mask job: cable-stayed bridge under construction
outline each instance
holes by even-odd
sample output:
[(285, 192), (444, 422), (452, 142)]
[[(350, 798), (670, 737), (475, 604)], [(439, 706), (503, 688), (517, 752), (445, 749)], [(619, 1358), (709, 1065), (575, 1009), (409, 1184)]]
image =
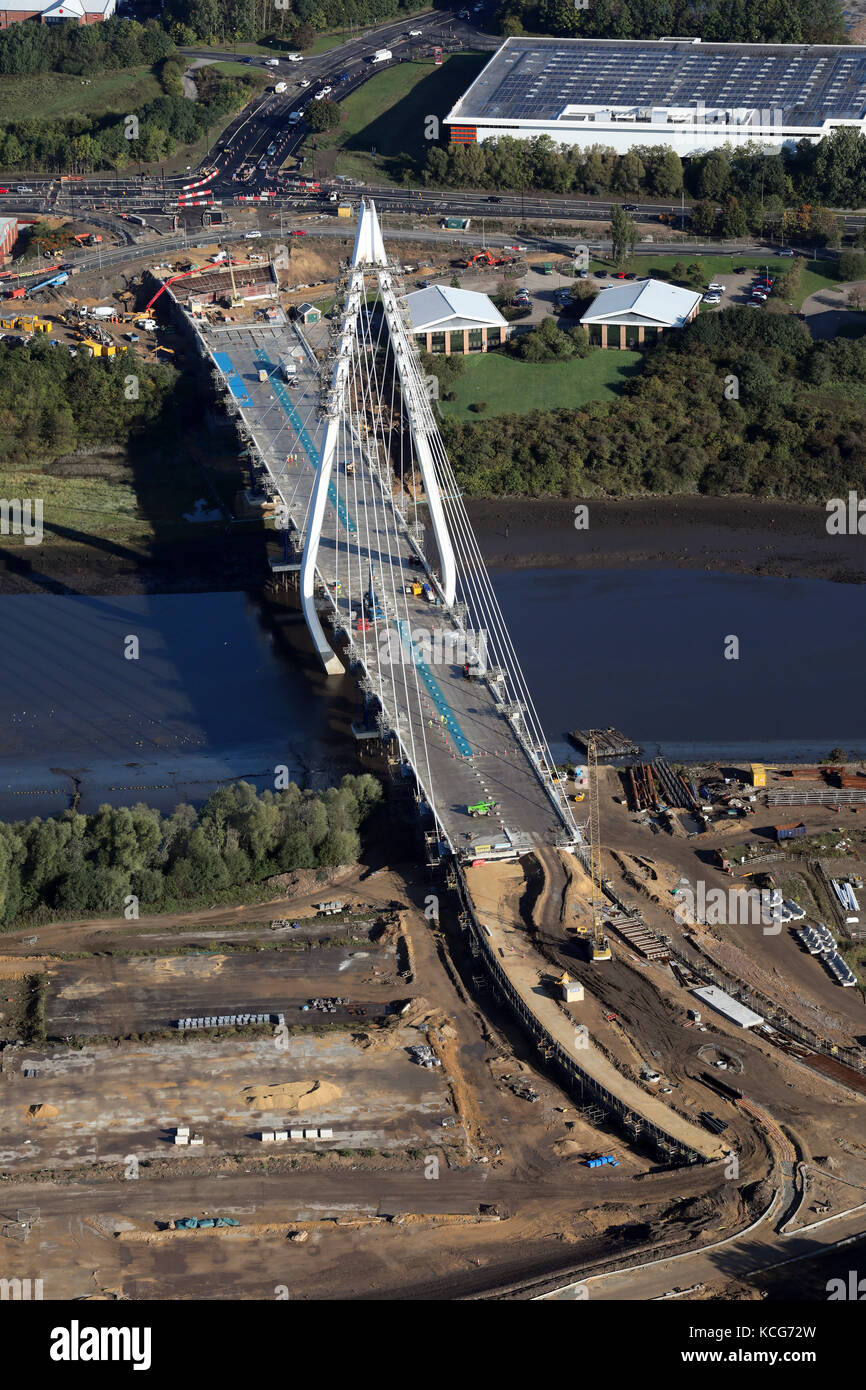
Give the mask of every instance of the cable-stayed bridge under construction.
[(352, 258), (346, 269), (342, 311), (318, 356), (298, 326), (200, 327), (201, 336), (287, 531), (287, 567), (298, 568), (302, 609), (316, 650), (326, 672), (352, 671), (366, 696), (368, 725), (398, 744), (405, 775), (415, 781), (421, 807), (444, 851), (465, 859), (514, 857), (538, 846), (573, 845), (579, 838), (531, 697), (438, 430), (418, 350), (411, 335), (400, 269), (387, 255), (373, 203), (362, 206)]
[(433, 414), (429, 385), (412, 335), (400, 268), (386, 253), (373, 202), (362, 204), (353, 253), (344, 268), (339, 311), (326, 332), (288, 324), (196, 324), (201, 349), (247, 449), (253, 472), (271, 500), (284, 535), (284, 559), (272, 566), (296, 579), (304, 618), (323, 670), (336, 676), (348, 669), (363, 694), (364, 710), (355, 737), (377, 739), (388, 752), (392, 772), (412, 791), (427, 841), (428, 863), (443, 862), (460, 899), (459, 917), (474, 955), (483, 960), (498, 997), (506, 998), (548, 1062), (557, 1065), (580, 1098), (616, 1116), (630, 1138), (644, 1137), (668, 1163), (720, 1157), (720, 1141), (622, 1075), (550, 994), (545, 963), (519, 915), (482, 893), (468, 866), (536, 854), (557, 895), (572, 850), (589, 866), (582, 828), (575, 823)]

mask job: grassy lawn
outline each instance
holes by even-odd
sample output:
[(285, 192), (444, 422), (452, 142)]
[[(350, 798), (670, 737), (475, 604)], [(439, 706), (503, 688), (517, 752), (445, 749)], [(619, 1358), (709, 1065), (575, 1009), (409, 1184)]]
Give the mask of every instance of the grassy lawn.
[[(726, 255), (703, 255), (699, 252), (685, 251), (679, 254), (654, 256), (636, 254), (623, 267), (641, 277), (657, 275), (659, 271), (670, 272), (677, 262), (687, 265), (694, 261), (700, 261), (706, 272), (707, 282), (733, 272), (735, 266), (766, 270), (775, 275), (781, 274), (790, 268), (790, 258)], [(803, 269), (800, 292), (791, 302), (798, 311), (804, 299), (819, 290), (838, 284), (835, 261), (808, 260)], [(590, 271), (603, 269), (610, 273), (611, 265), (593, 259)]]
[[(208, 70), (225, 76), (240, 77), (249, 83), (258, 71), (243, 63), (225, 61), (206, 65)], [(265, 78), (264, 82), (265, 86), (269, 79)], [(192, 75), (194, 81), (196, 73)]]
[(129, 112), (161, 95), (162, 89), (157, 79), (148, 69), (140, 65), (136, 68), (114, 71), (89, 79), (55, 73), (29, 76), (0, 76), (0, 120), (9, 122), (34, 119), (49, 120), (77, 114), (99, 115), (105, 112)]
[[(478, 421), (493, 415), (578, 407), (589, 401), (612, 399), (627, 379), (636, 372), (642, 354), (632, 351), (598, 350), (585, 359), (543, 364), (524, 363), (498, 352), (471, 355), (466, 358), (464, 370), (455, 385), (457, 400), (440, 402), (443, 414), (465, 421)], [(489, 409), (482, 414), (468, 410), (469, 404), (486, 400)]]
[(438, 69), (431, 60), (398, 64), (377, 74), (340, 104), (343, 119), (339, 129), (317, 138), (319, 168), (361, 179), (399, 181), (407, 159), (423, 163), (428, 149), (425, 127), (429, 115), (435, 115), (441, 120), (482, 68), (489, 55), (457, 54), (449, 56)]

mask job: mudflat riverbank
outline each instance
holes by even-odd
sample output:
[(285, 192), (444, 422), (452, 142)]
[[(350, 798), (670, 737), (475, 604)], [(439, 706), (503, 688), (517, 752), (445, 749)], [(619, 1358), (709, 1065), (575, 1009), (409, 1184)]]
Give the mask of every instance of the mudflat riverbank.
[(844, 583), (866, 583), (866, 535), (839, 536), (826, 533), (827, 513), (822, 506), (741, 499), (681, 498), (588, 501), (589, 526), (581, 531), (574, 526), (576, 501), (565, 499), (514, 499), (467, 499), (467, 507), (484, 558), (492, 569), (567, 568), (575, 569), (684, 568), (726, 573), (824, 579)]

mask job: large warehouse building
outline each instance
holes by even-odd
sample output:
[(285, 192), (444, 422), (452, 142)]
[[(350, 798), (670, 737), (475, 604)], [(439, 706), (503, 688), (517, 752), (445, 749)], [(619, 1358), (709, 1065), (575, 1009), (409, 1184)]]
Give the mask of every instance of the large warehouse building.
[(866, 48), (853, 46), (717, 44), (682, 38), (633, 41), (519, 37), (507, 39), (446, 118), (452, 143), (471, 143), (501, 136), (529, 138), (548, 134), (556, 143), (607, 146), (623, 154), (636, 145), (670, 146), (683, 157), (732, 143), (756, 142), (772, 150), (804, 138), (817, 141), (838, 125), (852, 125), (866, 133)]

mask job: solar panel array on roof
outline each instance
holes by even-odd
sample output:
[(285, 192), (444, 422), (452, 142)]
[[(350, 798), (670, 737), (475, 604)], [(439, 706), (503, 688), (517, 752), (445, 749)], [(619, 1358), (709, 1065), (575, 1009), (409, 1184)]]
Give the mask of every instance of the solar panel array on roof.
[(508, 39), (451, 113), (453, 119), (557, 120), (569, 105), (605, 108), (685, 108), (778, 110), (785, 126), (816, 127), (831, 118), (858, 120), (866, 116), (866, 48), (793, 45), (718, 45), (681, 42)]

